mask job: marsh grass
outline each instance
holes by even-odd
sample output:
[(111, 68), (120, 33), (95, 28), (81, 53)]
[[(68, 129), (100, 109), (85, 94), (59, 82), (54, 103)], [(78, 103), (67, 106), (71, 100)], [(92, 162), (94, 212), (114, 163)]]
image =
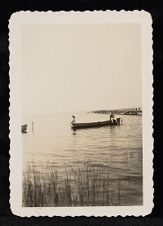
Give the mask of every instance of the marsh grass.
[(23, 206), (28, 207), (41, 207), (64, 206), (90, 206), (121, 205), (121, 185), (119, 177), (116, 180), (110, 177), (108, 170), (105, 169), (106, 173), (103, 175), (104, 170), (102, 166), (94, 166), (87, 162), (82, 167), (78, 165), (75, 167), (67, 169), (66, 168), (60, 176), (54, 166), (47, 166), (43, 171), (39, 171), (34, 167), (30, 167), (23, 175)]

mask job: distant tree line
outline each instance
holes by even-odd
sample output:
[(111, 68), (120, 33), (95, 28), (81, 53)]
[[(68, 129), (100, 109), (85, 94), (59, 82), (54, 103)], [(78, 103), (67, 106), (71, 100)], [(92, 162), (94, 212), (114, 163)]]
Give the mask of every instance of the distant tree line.
[(96, 110), (92, 111), (92, 113), (96, 113), (107, 114), (113, 113), (117, 114), (132, 113), (142, 113), (142, 108), (140, 107), (136, 107), (134, 108), (126, 108), (116, 109), (102, 110)]

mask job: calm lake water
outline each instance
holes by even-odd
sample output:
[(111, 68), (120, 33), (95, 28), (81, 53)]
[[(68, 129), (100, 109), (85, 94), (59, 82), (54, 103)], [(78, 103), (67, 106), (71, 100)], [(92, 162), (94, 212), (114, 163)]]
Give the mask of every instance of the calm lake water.
[[(31, 165), (41, 172), (48, 170), (48, 166), (53, 165), (58, 173), (62, 178), (66, 177), (65, 172), (80, 170), (88, 170), (90, 174), (96, 169), (100, 181), (104, 181), (103, 184), (105, 183), (106, 175), (109, 176), (110, 184), (106, 185), (106, 189), (109, 189), (110, 195), (108, 204), (104, 201), (104, 205), (142, 205), (143, 196), (142, 195), (142, 116), (120, 116), (123, 120), (122, 125), (116, 126), (77, 130), (76, 132), (72, 131), (70, 127), (70, 122), (72, 118), (72, 113), (64, 113), (62, 114), (36, 115), (26, 117), (24, 122), (28, 124), (27, 134), (22, 134), (23, 148), (24, 173), (29, 174), (28, 170)], [(81, 112), (73, 113), (76, 117), (76, 122), (85, 122), (105, 120), (109, 119), (109, 115)], [(34, 123), (34, 129), (32, 132), (32, 120)], [(97, 202), (97, 205), (103, 205), (103, 203)], [(116, 197), (120, 197), (119, 201)]]

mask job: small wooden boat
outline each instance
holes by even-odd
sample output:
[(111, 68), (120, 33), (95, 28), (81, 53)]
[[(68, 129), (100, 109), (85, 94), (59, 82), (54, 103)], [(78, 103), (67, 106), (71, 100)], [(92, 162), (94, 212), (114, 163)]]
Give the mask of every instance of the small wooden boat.
[(25, 124), (21, 126), (21, 132), (23, 133), (27, 133), (27, 124)]
[(75, 130), (78, 129), (83, 129), (97, 127), (109, 126), (120, 125), (121, 123), (121, 119), (119, 118), (114, 119), (105, 121), (92, 122), (86, 123), (75, 123), (71, 124), (71, 128)]

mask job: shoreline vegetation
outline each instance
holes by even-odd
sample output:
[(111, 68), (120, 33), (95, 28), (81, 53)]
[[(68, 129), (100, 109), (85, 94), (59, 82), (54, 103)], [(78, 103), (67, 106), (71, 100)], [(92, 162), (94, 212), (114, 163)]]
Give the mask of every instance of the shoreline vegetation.
[[(23, 173), (23, 207), (39, 207), (72, 206), (110, 206), (133, 205), (142, 205), (142, 194), (132, 194), (131, 190), (130, 193), (131, 193), (127, 199), (126, 190), (126, 179), (119, 179), (121, 177), (111, 178), (108, 170), (104, 170), (108, 173), (103, 174), (102, 172), (104, 171), (103, 166), (92, 166), (89, 162), (85, 162), (83, 168), (78, 164), (76, 168), (64, 169), (63, 175), (59, 175), (59, 174), (54, 165), (48, 166), (48, 163), (43, 171), (39, 171), (33, 166), (29, 167), (27, 171)], [(138, 179), (134, 178), (127, 178), (131, 181), (134, 180), (136, 185)], [(138, 197), (133, 200), (132, 201), (133, 197)], [(138, 178), (140, 183), (141, 178)], [(135, 199), (137, 202), (135, 204)]]

